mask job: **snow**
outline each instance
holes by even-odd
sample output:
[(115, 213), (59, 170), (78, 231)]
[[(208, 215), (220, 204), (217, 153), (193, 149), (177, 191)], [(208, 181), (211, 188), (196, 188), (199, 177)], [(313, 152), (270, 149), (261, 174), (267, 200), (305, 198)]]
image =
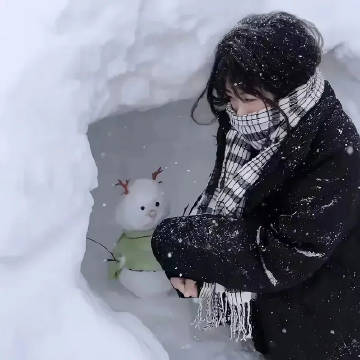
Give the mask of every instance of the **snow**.
[(303, 254), (308, 257), (322, 257), (326, 254), (322, 253), (317, 253), (309, 251), (302, 250), (295, 247), (295, 250), (299, 253)]
[[(107, 243), (114, 242), (120, 231), (112, 222), (116, 199), (110, 184), (119, 175), (142, 176), (160, 164), (168, 163), (166, 182), (172, 191), (173, 215), (177, 215), (201, 191), (211, 169), (214, 153), (214, 126), (197, 126), (188, 118), (189, 106), (205, 85), (214, 48), (223, 33), (245, 14), (276, 9), (288, 10), (314, 21), (324, 35), (327, 54), (322, 65), (325, 75), (333, 84), (346, 109), (359, 127), (360, 49), (357, 0), (345, 4), (329, 0), (305, 1), (285, 5), (283, 1), (229, 1), (210, 4), (206, 1), (174, 0), (124, 0), (120, 2), (102, 2), (91, 0), (35, 0), (31, 2), (3, 0), (0, 13), (0, 38), (2, 44), (0, 94), (0, 142), (2, 235), (0, 241), (0, 333), (0, 358), (15, 360), (70, 359), (95, 359), (119, 356), (126, 359), (211, 358), (219, 360), (255, 358), (244, 345), (227, 344), (227, 328), (211, 334), (193, 334), (189, 325), (195, 310), (195, 303), (175, 297), (146, 302), (133, 298), (120, 286), (106, 282), (103, 250), (85, 242), (90, 214), (93, 209), (89, 231), (96, 239)], [(89, 133), (92, 149), (86, 134), (90, 123), (94, 123)], [(127, 135), (120, 143), (121, 131)]]

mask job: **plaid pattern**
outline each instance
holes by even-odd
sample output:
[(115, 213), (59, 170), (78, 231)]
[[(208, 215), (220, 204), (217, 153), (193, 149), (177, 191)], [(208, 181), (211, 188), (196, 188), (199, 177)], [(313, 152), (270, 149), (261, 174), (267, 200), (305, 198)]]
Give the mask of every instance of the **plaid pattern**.
[[(264, 166), (279, 147), (281, 142), (287, 133), (287, 125), (284, 117), (277, 108), (268, 108), (262, 111), (239, 116), (232, 110), (229, 102), (225, 108), (229, 116), (231, 127), (226, 136), (226, 145), (224, 159), (218, 185), (212, 197), (206, 197), (204, 190), (198, 203), (192, 210), (190, 214), (211, 213), (228, 214), (233, 213), (239, 217), (242, 213), (244, 202), (244, 194), (259, 177)], [(290, 127), (295, 127), (303, 115), (311, 109), (320, 98), (324, 88), (324, 80), (318, 68), (308, 82), (298, 87), (285, 98), (280, 99), (279, 106), (289, 118)], [(251, 158), (251, 147), (260, 152), (255, 156)]]
[[(225, 108), (229, 116), (231, 127), (227, 133), (224, 159), (218, 184), (212, 196), (206, 196), (205, 188), (195, 203), (189, 215), (206, 213), (226, 215), (232, 213), (240, 217), (244, 207), (245, 193), (259, 177), (264, 166), (276, 151), (287, 133), (285, 118), (277, 108), (267, 108), (262, 111), (239, 116), (232, 110), (229, 102)], [(226, 290), (221, 284), (204, 282), (199, 295), (199, 305), (196, 317), (192, 324), (203, 329), (220, 326), (218, 324), (230, 321), (230, 339), (243, 340), (251, 338), (252, 330), (250, 320), (250, 302), (257, 295), (249, 292), (237, 292)], [(291, 92), (287, 97), (280, 99), (279, 105), (288, 117), (291, 128), (295, 127), (304, 115), (319, 101), (324, 89), (324, 80), (320, 70), (316, 69), (315, 73), (308, 81)], [(250, 151), (251, 147), (259, 151), (256, 155)]]

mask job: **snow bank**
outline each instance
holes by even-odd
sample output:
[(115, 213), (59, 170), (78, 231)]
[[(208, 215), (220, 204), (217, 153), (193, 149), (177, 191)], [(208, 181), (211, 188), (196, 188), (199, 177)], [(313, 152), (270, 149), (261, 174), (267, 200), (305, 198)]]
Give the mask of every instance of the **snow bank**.
[[(2, 44), (0, 94), (1, 204), (2, 232), (0, 240), (0, 333), (0, 354), (3, 359), (90, 359), (109, 358), (120, 354), (126, 359), (168, 359), (166, 352), (145, 326), (129, 313), (113, 313), (91, 293), (80, 273), (80, 265), (85, 249), (85, 237), (93, 201), (89, 191), (97, 186), (97, 172), (86, 135), (88, 124), (108, 115), (137, 109), (144, 110), (175, 100), (190, 98), (198, 94), (204, 85), (214, 46), (223, 33), (247, 12), (259, 12), (284, 5), (274, 1), (229, 1), (210, 4), (206, 1), (174, 0), (124, 0), (120, 2), (103, 2), (91, 0), (35, 0), (31, 2), (16, 0), (2, 0), (0, 7), (0, 36)], [(359, 7), (357, 1), (348, 1), (344, 9), (337, 3), (304, 1), (294, 6), (295, 12), (314, 20), (325, 33), (329, 49), (344, 42), (347, 67), (357, 76), (359, 72), (357, 62), (360, 52), (356, 14)]]

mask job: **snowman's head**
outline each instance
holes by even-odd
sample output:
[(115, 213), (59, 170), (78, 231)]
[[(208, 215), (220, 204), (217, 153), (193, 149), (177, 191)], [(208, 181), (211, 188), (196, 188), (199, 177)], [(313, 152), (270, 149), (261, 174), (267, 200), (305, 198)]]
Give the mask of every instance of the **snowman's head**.
[(162, 220), (169, 215), (169, 204), (167, 200), (161, 184), (155, 179), (140, 178), (126, 183), (126, 189), (116, 209), (116, 222), (126, 231), (143, 231), (155, 228), (160, 222)]

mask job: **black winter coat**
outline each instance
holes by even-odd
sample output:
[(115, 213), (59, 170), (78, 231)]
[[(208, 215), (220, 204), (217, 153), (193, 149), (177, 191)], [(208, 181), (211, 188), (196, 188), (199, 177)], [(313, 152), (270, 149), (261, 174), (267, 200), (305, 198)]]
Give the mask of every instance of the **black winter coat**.
[[(183, 277), (200, 282), (216, 282), (230, 289), (257, 292), (257, 298), (252, 304), (252, 323), (255, 348), (269, 359), (283, 360), (332, 360), (360, 358), (360, 137), (351, 119), (347, 116), (328, 81), (325, 81), (324, 93), (318, 103), (305, 115), (294, 129), (283, 141), (278, 151), (265, 166), (262, 175), (246, 194), (244, 211), (241, 217), (206, 214), (166, 218), (155, 229), (152, 239), (153, 252), (168, 277)], [(213, 174), (219, 175), (224, 155), (224, 140), (229, 124), (225, 117), (219, 119), (217, 157)]]

